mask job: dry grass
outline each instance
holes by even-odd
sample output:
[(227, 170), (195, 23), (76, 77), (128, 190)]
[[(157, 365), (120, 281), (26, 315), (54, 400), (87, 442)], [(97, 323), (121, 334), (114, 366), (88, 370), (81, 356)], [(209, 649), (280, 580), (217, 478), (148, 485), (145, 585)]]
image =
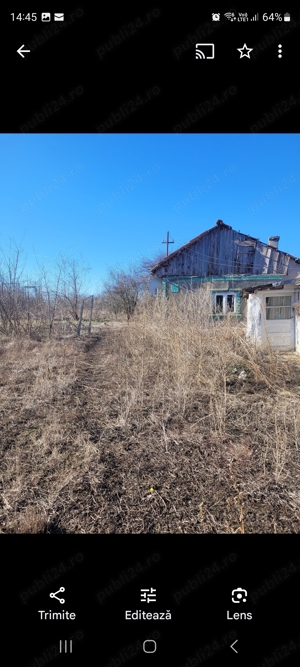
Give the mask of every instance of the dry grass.
[(295, 355), (285, 357), (268, 350), (263, 352), (245, 341), (244, 325), (230, 318), (220, 321), (209, 319), (209, 296), (204, 290), (190, 295), (177, 295), (165, 305), (159, 300), (149, 299), (139, 309), (129, 325), (102, 326), (88, 339), (34, 343), (30, 341), (2, 341), (0, 365), (1, 371), (0, 404), (2, 425), (1, 465), (2, 507), (0, 523), (2, 532), (151, 533), (279, 533), (300, 532), (299, 454), (300, 441), (299, 386), (300, 359)]

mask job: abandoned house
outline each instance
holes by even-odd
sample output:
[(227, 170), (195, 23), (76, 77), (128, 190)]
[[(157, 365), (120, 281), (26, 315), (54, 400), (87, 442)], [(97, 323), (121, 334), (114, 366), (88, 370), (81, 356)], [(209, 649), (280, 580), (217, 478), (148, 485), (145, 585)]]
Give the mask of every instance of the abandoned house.
[(262, 345), (270, 344), (276, 350), (296, 350), (300, 355), (300, 259), (278, 248), (279, 236), (271, 236), (266, 243), (238, 231), (218, 220), (214, 227), (204, 232), (163, 259), (152, 268), (152, 279), (149, 287), (153, 295), (161, 291), (164, 296), (184, 290), (193, 289), (205, 283), (209, 283), (211, 288), (212, 316), (221, 317), (228, 313), (247, 322), (247, 338)]

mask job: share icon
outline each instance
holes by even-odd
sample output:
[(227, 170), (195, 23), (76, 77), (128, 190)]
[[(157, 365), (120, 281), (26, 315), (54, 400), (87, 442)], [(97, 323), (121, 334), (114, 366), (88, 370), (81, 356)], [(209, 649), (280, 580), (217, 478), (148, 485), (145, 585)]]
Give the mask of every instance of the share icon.
[(54, 598), (58, 600), (61, 604), (64, 604), (65, 600), (57, 597), (57, 593), (64, 592), (65, 590), (64, 586), (63, 588), (62, 586), (59, 590), (54, 593), (50, 593), (50, 598)]

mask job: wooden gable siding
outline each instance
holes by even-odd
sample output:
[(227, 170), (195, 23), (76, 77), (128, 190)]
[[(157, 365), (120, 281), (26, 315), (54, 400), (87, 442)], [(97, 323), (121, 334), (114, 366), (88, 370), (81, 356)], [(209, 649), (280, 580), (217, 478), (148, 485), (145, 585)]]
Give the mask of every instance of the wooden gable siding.
[(225, 225), (212, 228), (170, 255), (153, 269), (153, 273), (159, 277), (176, 276), (200, 276), (204, 277), (215, 276), (249, 274), (255, 275), (270, 274), (276, 274), (287, 275), (290, 257), (289, 255), (258, 241), (258, 240), (235, 231)]

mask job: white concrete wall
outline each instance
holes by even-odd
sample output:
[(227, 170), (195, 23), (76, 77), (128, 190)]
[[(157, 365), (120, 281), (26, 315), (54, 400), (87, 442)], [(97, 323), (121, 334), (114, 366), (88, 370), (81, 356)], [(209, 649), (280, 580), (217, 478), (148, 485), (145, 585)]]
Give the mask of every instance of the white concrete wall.
[(298, 289), (295, 293), (295, 297), (293, 300), (293, 305), (295, 306), (294, 311), (295, 309), (295, 349), (296, 353), (300, 354), (300, 294), (299, 287)]
[(299, 355), (300, 353), (300, 313), (298, 314), (296, 314), (296, 351)]
[(247, 324), (246, 337), (253, 342), (259, 344), (264, 344), (263, 300), (261, 292), (257, 294), (250, 294), (248, 298), (247, 307)]

